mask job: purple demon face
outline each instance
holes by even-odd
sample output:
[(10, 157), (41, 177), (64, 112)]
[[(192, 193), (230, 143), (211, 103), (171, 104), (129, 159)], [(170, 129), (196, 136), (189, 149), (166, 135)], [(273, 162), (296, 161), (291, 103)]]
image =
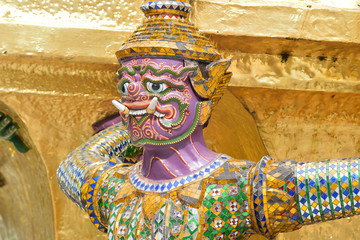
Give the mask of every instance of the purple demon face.
[(134, 144), (140, 145), (149, 144), (170, 144), (180, 141), (190, 135), (195, 129), (199, 121), (201, 103), (191, 87), (189, 77), (199, 67), (195, 66), (185, 67), (183, 60), (169, 59), (160, 59), (140, 58), (121, 62), (122, 66), (118, 72), (118, 89), (122, 96), (120, 104), (122, 107), (121, 115), (123, 123), (127, 126)]

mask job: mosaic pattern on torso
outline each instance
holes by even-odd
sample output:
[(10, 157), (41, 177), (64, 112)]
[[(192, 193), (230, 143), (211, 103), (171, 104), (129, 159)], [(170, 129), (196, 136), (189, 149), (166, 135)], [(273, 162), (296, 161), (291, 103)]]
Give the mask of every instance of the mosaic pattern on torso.
[[(247, 174), (253, 163), (246, 161), (241, 161), (228, 158), (210, 174), (205, 175), (200, 178), (191, 181), (179, 187), (166, 191), (160, 193), (155, 191), (151, 192), (137, 189), (135, 185), (128, 178), (121, 188), (114, 200), (115, 208), (110, 216), (109, 227), (109, 240), (130, 239), (220, 239), (246, 239), (250, 232), (251, 222), (248, 209), (248, 202), (246, 194), (247, 190)], [(128, 174), (131, 176), (132, 171)]]

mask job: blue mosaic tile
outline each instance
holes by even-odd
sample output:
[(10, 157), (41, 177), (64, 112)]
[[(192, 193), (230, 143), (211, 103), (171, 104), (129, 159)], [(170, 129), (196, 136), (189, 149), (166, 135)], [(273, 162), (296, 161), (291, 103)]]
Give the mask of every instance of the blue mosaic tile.
[(173, 189), (196, 180), (201, 176), (205, 176), (206, 172), (208, 174), (219, 168), (221, 165), (231, 158), (225, 155), (222, 155), (216, 159), (207, 166), (197, 171), (193, 174), (189, 176), (185, 176), (181, 178), (177, 178), (161, 185), (155, 183), (141, 176), (140, 169), (141, 165), (135, 166), (132, 171), (134, 172), (130, 174), (130, 180), (134, 187), (140, 190), (144, 191), (153, 192), (153, 191), (158, 192), (164, 192), (169, 191)]

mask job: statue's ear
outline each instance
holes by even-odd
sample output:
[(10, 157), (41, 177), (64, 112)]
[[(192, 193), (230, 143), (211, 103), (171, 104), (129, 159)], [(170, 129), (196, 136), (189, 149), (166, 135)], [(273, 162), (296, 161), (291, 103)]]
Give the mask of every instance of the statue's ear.
[(208, 101), (201, 101), (200, 104), (200, 110), (199, 125), (206, 127), (208, 121), (209, 121), (211, 114), (212, 103), (209, 99)]
[(206, 99), (211, 99), (214, 105), (213, 99), (217, 98), (217, 102), (222, 95), (229, 81), (232, 74), (228, 72), (226, 72), (229, 67), (231, 63), (231, 59), (220, 59), (205, 66), (204, 72), (202, 72), (198, 63), (193, 61), (185, 61), (185, 65), (197, 65), (198, 69), (190, 77), (191, 83), (194, 89), (198, 95)]

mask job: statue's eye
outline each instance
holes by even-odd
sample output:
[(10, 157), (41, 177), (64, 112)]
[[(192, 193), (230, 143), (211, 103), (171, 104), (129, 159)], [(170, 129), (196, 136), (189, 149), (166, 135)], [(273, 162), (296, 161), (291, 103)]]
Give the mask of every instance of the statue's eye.
[(121, 92), (123, 95), (127, 95), (128, 93), (128, 87), (129, 83), (127, 82), (123, 84), (121, 88)]
[(151, 82), (147, 82), (146, 85), (147, 90), (154, 93), (161, 93), (166, 90), (166, 89), (170, 87), (167, 84), (163, 83), (157, 83)]

